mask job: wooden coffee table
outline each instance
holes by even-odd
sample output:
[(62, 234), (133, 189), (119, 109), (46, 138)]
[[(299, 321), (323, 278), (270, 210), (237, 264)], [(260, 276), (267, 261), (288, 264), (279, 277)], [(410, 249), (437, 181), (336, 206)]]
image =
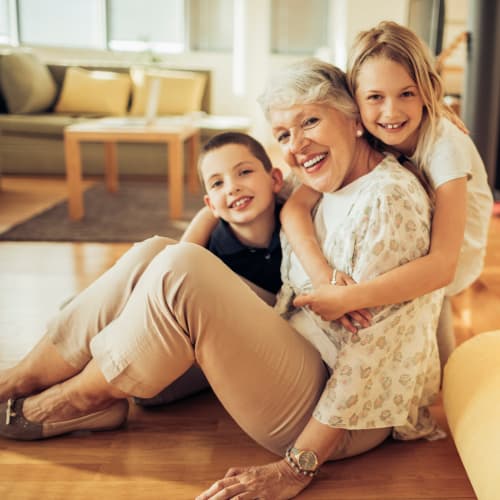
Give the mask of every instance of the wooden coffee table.
[(148, 125), (141, 119), (113, 118), (104, 118), (66, 127), (64, 133), (66, 173), (68, 193), (69, 217), (73, 220), (81, 220), (84, 214), (82, 179), (81, 142), (100, 142), (104, 144), (105, 152), (105, 179), (107, 190), (112, 193), (118, 191), (118, 169), (116, 149), (117, 142), (140, 142), (165, 143), (167, 147), (167, 179), (169, 204), (168, 209), (170, 218), (177, 219), (183, 215), (184, 195), (184, 142), (190, 147), (190, 159), (188, 169), (188, 189), (192, 192), (199, 192), (199, 185), (196, 166), (199, 149), (199, 128), (188, 120), (178, 119), (159, 119), (152, 124)]

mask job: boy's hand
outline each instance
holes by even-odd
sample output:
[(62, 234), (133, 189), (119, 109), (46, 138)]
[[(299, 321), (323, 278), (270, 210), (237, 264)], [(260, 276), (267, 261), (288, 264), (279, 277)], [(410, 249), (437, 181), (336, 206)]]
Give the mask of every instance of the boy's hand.
[(209, 239), (219, 220), (219, 219), (214, 216), (209, 208), (204, 207), (197, 212), (197, 213), (193, 218), (184, 232), (180, 240), (181, 241), (195, 243), (202, 246), (207, 246)]
[(336, 276), (336, 285), (328, 284), (321, 285), (310, 293), (301, 295), (295, 298), (293, 303), (295, 307), (301, 307), (308, 306), (312, 311), (320, 316), (324, 321), (333, 321), (338, 320), (345, 328), (355, 334), (358, 329), (353, 323), (354, 321), (363, 327), (370, 327), (372, 315), (366, 308), (358, 311), (350, 311), (344, 306), (347, 302), (345, 299), (345, 285), (355, 284), (354, 280), (344, 273), (337, 271)]

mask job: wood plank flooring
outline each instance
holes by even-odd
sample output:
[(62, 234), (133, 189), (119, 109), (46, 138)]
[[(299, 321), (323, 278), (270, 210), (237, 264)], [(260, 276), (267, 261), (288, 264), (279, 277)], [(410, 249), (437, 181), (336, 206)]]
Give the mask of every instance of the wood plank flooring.
[[(107, 498), (124, 499), (190, 499), (223, 475), (229, 466), (265, 463), (274, 459), (273, 455), (253, 443), (234, 423), (209, 391), (171, 405), (148, 410), (132, 405), (127, 425), (119, 431), (68, 436), (40, 442), (16, 442), (0, 439), (0, 500), (46, 499), (54, 500)], [(10, 366), (28, 351), (43, 332), (44, 324), (63, 302), (91, 282), (129, 248), (129, 244), (51, 243), (0, 242), (0, 369)], [(377, 449), (363, 456), (325, 465), (317, 480), (298, 498), (304, 499), (331, 500), (475, 499), (474, 494), (451, 438), (430, 443), (422, 441), (405, 443), (389, 441)], [(486, 265), (480, 281), (452, 301), (458, 342), (485, 331), (500, 328), (500, 218), (493, 218)], [(2, 179), (0, 195), (0, 227), (7, 227), (65, 194), (64, 181), (56, 179), (7, 178)], [(433, 410), (441, 425), (447, 428), (442, 406), (438, 401)]]

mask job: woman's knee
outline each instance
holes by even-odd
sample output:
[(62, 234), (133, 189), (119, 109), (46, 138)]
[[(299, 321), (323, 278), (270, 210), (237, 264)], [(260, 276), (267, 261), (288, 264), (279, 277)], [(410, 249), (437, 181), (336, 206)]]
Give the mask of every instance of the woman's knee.
[(178, 242), (175, 246), (171, 245), (165, 249), (165, 253), (168, 254), (169, 258), (181, 262), (192, 262), (193, 259), (203, 259), (207, 256), (213, 255), (207, 249), (197, 244), (188, 242)]
[(176, 243), (176, 241), (165, 237), (155, 236), (136, 243), (119, 259), (115, 265), (116, 268), (125, 273), (133, 273), (148, 266), (151, 261), (168, 246)]
[(176, 241), (169, 238), (159, 236), (155, 235), (140, 242), (135, 243), (132, 248), (131, 251), (135, 253), (135, 254), (147, 256), (149, 255), (154, 256), (159, 253), (163, 250), (168, 246), (177, 243)]
[(186, 242), (180, 242), (179, 244), (167, 246), (162, 253), (163, 265), (169, 269), (183, 275), (190, 274), (194, 274), (200, 276), (207, 272), (211, 272), (214, 268), (216, 269), (220, 266), (224, 266), (221, 261), (205, 248), (197, 244)]

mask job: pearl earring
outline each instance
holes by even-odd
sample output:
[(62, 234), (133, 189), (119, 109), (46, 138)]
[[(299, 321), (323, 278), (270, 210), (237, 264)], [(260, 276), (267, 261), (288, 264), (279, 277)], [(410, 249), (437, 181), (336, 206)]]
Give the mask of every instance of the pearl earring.
[(359, 128), (356, 132), (356, 137), (360, 138), (363, 134), (363, 130), (359, 130)]

